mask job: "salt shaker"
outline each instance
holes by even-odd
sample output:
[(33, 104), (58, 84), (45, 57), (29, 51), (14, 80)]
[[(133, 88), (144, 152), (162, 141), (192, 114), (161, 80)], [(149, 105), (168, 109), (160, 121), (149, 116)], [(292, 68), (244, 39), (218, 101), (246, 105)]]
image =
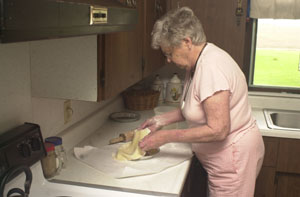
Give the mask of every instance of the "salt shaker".
[(182, 95), (182, 89), (183, 91), (182, 83), (180, 79), (177, 74), (178, 73), (174, 73), (170, 81), (168, 82), (166, 92), (166, 102), (175, 103), (179, 103)]
[(62, 139), (61, 137), (53, 136), (54, 137), (49, 137), (45, 139), (45, 143), (46, 142), (54, 144), (55, 148), (55, 152), (57, 155), (59, 161), (58, 162), (58, 173), (62, 168), (66, 168), (67, 162), (67, 158), (66, 153), (63, 147), (62, 143)]
[(160, 92), (159, 99), (158, 101), (162, 103), (164, 100), (163, 94), (164, 90), (164, 85), (159, 76), (160, 75), (156, 75), (155, 78), (155, 79), (151, 87), (152, 89)]

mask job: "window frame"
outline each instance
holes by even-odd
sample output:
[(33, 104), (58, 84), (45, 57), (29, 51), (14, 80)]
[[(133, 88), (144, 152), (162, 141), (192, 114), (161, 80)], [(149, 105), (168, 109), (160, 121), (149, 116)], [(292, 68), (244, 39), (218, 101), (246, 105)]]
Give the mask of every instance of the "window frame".
[(289, 87), (269, 86), (259, 85), (254, 85), (253, 83), (254, 75), (255, 59), (256, 51), (257, 33), (258, 19), (256, 19), (252, 18), (252, 33), (251, 38), (250, 55), (250, 59), (248, 76), (247, 77), (248, 81), (248, 85), (249, 91), (261, 91), (266, 92), (293, 93), (300, 94), (300, 86), (299, 88)]

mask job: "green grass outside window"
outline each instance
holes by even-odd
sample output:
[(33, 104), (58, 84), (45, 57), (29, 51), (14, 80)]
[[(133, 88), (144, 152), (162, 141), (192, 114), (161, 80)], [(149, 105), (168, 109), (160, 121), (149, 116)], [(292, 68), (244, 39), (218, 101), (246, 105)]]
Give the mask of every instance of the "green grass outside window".
[(254, 76), (254, 85), (280, 86), (285, 87), (300, 87), (300, 76), (299, 65), (300, 51), (296, 51), (269, 49), (256, 49), (255, 65)]

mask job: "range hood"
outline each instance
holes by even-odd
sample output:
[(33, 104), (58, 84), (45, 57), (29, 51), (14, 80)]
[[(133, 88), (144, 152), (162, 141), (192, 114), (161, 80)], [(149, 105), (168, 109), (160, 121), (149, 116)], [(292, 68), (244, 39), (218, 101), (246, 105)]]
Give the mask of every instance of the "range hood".
[(129, 31), (135, 28), (138, 19), (138, 15), (135, 3), (135, 0), (62, 0), (0, 0), (0, 42), (5, 43), (36, 40), (65, 37), (78, 36), (96, 34), (103, 34), (122, 31)]

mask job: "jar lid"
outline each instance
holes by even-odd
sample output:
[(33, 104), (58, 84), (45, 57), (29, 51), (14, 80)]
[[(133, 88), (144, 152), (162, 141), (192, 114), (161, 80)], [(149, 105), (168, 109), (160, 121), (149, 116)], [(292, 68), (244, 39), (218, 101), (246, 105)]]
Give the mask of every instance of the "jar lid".
[(180, 78), (179, 78), (177, 73), (174, 73), (172, 79), (171, 77), (170, 83), (181, 83), (181, 82)]
[(153, 83), (153, 85), (162, 85), (163, 83), (160, 78), (158, 74), (157, 76), (156, 74), (155, 79)]
[(60, 145), (62, 145), (62, 138), (61, 137), (53, 136), (51, 137), (49, 137), (45, 139), (45, 142), (48, 142), (54, 144), (55, 146)]
[(54, 144), (46, 142), (45, 141), (44, 145), (47, 152), (54, 151), (55, 149), (55, 148)]

